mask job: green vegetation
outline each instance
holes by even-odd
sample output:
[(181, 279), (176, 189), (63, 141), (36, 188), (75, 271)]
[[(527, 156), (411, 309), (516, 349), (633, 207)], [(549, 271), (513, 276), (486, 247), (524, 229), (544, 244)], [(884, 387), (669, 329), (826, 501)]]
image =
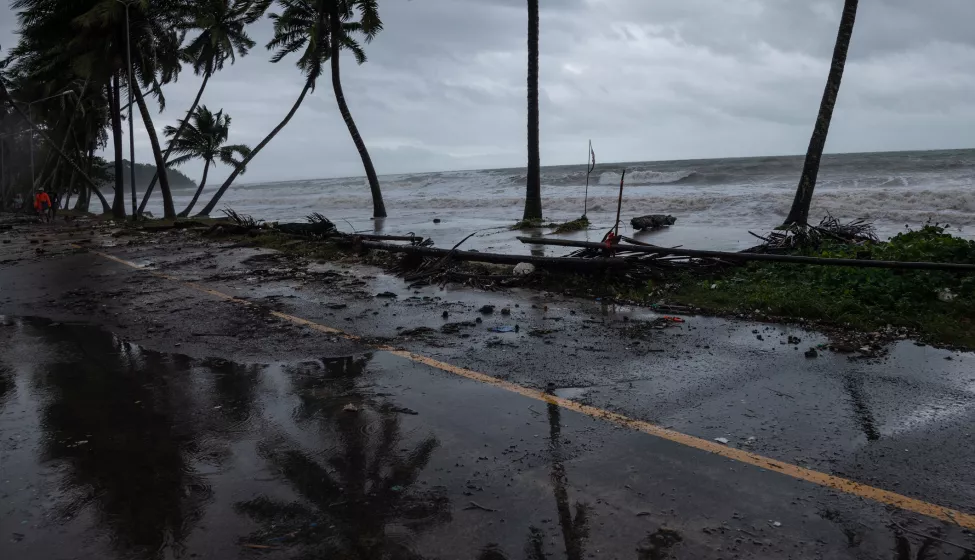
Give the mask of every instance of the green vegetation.
[[(761, 263), (752, 263), (705, 278), (686, 276), (664, 293), (667, 301), (692, 305), (720, 313), (750, 313), (757, 309), (762, 313), (787, 318), (801, 318), (833, 325), (873, 331), (887, 326), (902, 327), (917, 331), (925, 340), (975, 348), (975, 276), (963, 273)], [(798, 252), (810, 256), (885, 260), (975, 263), (975, 242), (951, 236), (937, 225), (929, 225), (919, 230), (900, 234), (886, 242), (857, 245), (827, 244), (816, 249)]]
[(557, 234), (583, 230), (587, 229), (590, 223), (586, 215), (582, 217), (559, 224), (554, 222), (546, 223), (541, 219), (524, 219), (511, 226), (509, 230), (520, 230), (546, 228), (554, 229), (553, 233)]
[(524, 219), (511, 226), (510, 230), (517, 230), (536, 229), (544, 227), (544, 222), (540, 219)]

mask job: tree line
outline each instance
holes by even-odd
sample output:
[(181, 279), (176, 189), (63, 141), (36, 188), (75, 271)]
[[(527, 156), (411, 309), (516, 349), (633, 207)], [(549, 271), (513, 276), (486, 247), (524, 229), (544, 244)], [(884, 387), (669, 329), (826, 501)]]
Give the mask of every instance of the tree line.
[[(0, 156), (5, 156), (0, 171), (0, 202), (18, 188), (29, 193), (41, 187), (79, 194), (76, 205), (86, 211), (93, 194), (101, 201), (102, 209), (117, 218), (126, 217), (123, 159), (124, 113), (137, 110), (150, 141), (156, 173), (134, 213), (143, 213), (158, 184), (165, 217), (188, 216), (199, 202), (211, 165), (219, 161), (233, 168), (198, 214), (209, 215), (238, 176), (289, 122), (327, 69), (340, 113), (361, 158), (372, 197), (374, 218), (387, 215), (377, 174), (342, 89), (340, 59), (345, 51), (360, 65), (367, 60), (364, 48), (383, 28), (377, 0), (13, 0), (20, 40), (0, 63)], [(231, 116), (201, 103), (210, 80), (257, 45), (248, 34), (249, 27), (266, 17), (273, 23), (273, 36), (265, 46), (272, 54), (270, 61), (276, 64), (293, 54), (305, 82), (282, 120), (254, 147), (229, 143)], [(805, 224), (854, 25), (858, 0), (845, 0), (828, 79), (787, 224)], [(542, 211), (539, 145), (539, 0), (527, 0), (527, 175), (523, 220), (541, 220)], [(164, 128), (165, 150), (152, 121), (152, 109), (165, 109), (165, 90), (186, 67), (202, 78), (199, 90), (177, 125)], [(196, 158), (204, 162), (203, 175), (190, 204), (179, 212), (174, 207), (168, 169)], [(115, 185), (111, 204), (100, 191), (107, 179)], [(115, 158), (111, 167), (95, 153), (109, 147)], [(29, 179), (24, 171), (24, 151), (33, 156)], [(123, 101), (130, 96), (135, 108)]]

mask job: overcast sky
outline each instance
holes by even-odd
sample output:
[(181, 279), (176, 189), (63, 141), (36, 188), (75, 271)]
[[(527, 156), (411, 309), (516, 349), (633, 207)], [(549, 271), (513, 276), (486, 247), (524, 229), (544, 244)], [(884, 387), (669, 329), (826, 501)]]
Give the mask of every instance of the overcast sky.
[[(541, 0), (540, 64), (541, 164), (579, 163), (585, 157), (586, 141), (591, 138), (600, 161), (630, 161), (804, 153), (824, 85), (843, 0)], [(344, 58), (343, 82), (348, 102), (379, 173), (524, 166), (526, 159), (526, 2), (522, 0), (382, 0), (380, 9), (386, 28), (367, 49), (369, 61), (361, 67)], [(832, 152), (975, 147), (975, 3), (971, 0), (862, 0), (827, 147)], [(360, 160), (337, 110), (327, 75), (288, 125), (251, 164), (244, 182), (363, 174)], [(290, 58), (273, 65), (264, 47), (272, 30), (266, 19), (250, 30), (258, 45), (249, 56), (212, 77), (202, 102), (214, 110), (222, 108), (232, 116), (231, 142), (255, 145), (283, 118), (302, 88), (302, 77)], [(167, 111), (155, 119), (159, 130), (182, 116), (197, 90), (200, 80), (186, 69), (177, 83), (166, 85)], [(14, 14), (6, 7), (0, 11), (0, 43), (5, 49), (16, 42)], [(149, 142), (137, 123), (136, 161), (151, 161)], [(202, 164), (184, 165), (183, 171), (197, 180)], [(218, 167), (210, 176), (216, 181), (229, 170)]]

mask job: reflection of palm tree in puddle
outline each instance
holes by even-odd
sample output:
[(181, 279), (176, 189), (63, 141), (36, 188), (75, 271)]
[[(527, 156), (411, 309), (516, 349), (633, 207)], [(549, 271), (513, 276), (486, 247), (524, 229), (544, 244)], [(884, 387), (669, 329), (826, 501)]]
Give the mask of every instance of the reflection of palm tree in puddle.
[(380, 406), (355, 386), (371, 355), (356, 359), (352, 357), (324, 361), (325, 376), (296, 368), (291, 371), (301, 402), (295, 415), (300, 424), (315, 423), (323, 440), (317, 447), (328, 450), (323, 453), (306, 450), (284, 436), (277, 436), (262, 443), (260, 451), (301, 497), (301, 502), (287, 502), (261, 497), (238, 503), (235, 508), (267, 527), (247, 539), (250, 543), (295, 544), (314, 557), (418, 559), (411, 543), (415, 532), (449, 519), (449, 502), (443, 489), (421, 490), (415, 487), (419, 475), (427, 465), (438, 442), (432, 437), (423, 440), (408, 452), (403, 450), (398, 415)]
[(853, 411), (860, 426), (868, 440), (873, 441), (880, 439), (880, 434), (877, 429), (873, 413), (869, 406), (863, 385), (863, 380), (859, 373), (855, 372), (847, 372), (844, 376), (843, 382), (845, 391), (849, 394), (853, 407)]
[[(545, 247), (547, 247), (543, 245), (529, 244), (530, 252), (531, 256), (541, 257), (545, 256)], [(535, 230), (530, 232), (528, 236), (532, 238), (537, 238), (542, 239), (543, 237), (542, 232)]]
[(7, 400), (8, 395), (12, 395), (15, 387), (14, 376), (12, 368), (0, 362), (0, 411)]
[(89, 504), (94, 504), (99, 522), (111, 529), (114, 542), (120, 547), (139, 552), (140, 557), (159, 557), (167, 546), (178, 548), (200, 518), (211, 491), (203, 478), (194, 472), (191, 457), (201, 454), (205, 419), (185, 379), (178, 376), (178, 365), (164, 355), (136, 349), (100, 332), (91, 336), (82, 329), (72, 329), (76, 345), (85, 352), (84, 360), (52, 364), (43, 371), (40, 385), (50, 399), (41, 416), (45, 433), (44, 459), (62, 462), (66, 467), (61, 484), (70, 500), (60, 507), (61, 518), (69, 518)]
[[(549, 447), (551, 468), (550, 477), (567, 560), (582, 560), (585, 555), (585, 542), (588, 536), (588, 505), (576, 501), (574, 518), (569, 502), (567, 487), (567, 477), (564, 464), (565, 458), (562, 445), (560, 415), (561, 410), (557, 405), (549, 403), (547, 407), (550, 434)], [(544, 547), (542, 530), (531, 525), (524, 552), (526, 560), (542, 560), (547, 558)], [(478, 560), (504, 560), (510, 558), (495, 545), (488, 545), (479, 553)]]

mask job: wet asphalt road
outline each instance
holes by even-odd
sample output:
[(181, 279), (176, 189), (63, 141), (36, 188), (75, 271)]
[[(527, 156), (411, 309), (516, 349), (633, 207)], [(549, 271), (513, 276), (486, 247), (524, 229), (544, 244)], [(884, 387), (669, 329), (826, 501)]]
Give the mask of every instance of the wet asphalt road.
[[(690, 317), (682, 326), (659, 330), (633, 328), (653, 313), (550, 295), (406, 288), (400, 280), (370, 271), (296, 262), (249, 249), (203, 246), (176, 233), (155, 243), (105, 248), (124, 259), (260, 303), (260, 307), (243, 308), (69, 247), (54, 238), (31, 245), (24, 230), (0, 233), (12, 243), (0, 246), (0, 558), (526, 558), (919, 558), (933, 549), (939, 558), (962, 558), (961, 549), (893, 531), (890, 522), (972, 547), (972, 532), (633, 431), (371, 349), (367, 345), (288, 324), (266, 314), (277, 309), (518, 383), (705, 438), (726, 437), (731, 445), (970, 513), (975, 512), (973, 422), (975, 418), (975, 356), (899, 343), (883, 361), (827, 354), (808, 361), (801, 350), (822, 340), (818, 335), (790, 328)], [(803, 338), (801, 347), (779, 343), (789, 335)], [(503, 325), (519, 325), (515, 334), (489, 331)], [(493, 314), (476, 313), (484, 303), (498, 306)], [(442, 327), (480, 318), (473, 326)], [(398, 298), (375, 298), (386, 290)]]

